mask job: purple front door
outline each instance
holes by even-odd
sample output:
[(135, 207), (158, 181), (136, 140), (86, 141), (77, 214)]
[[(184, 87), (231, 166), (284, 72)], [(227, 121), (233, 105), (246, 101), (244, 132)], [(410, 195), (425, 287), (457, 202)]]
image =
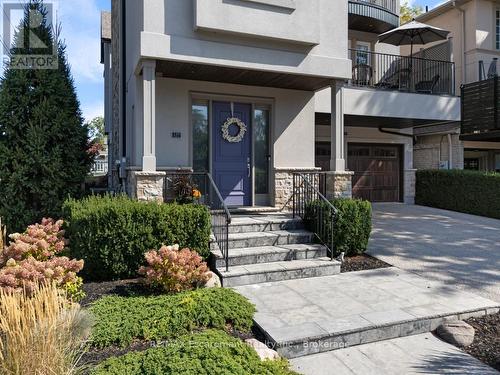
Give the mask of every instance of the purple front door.
[[(215, 182), (221, 193), (222, 197), (228, 206), (247, 206), (251, 205), (251, 136), (251, 104), (233, 103), (232, 107), (230, 102), (213, 102), (213, 109), (212, 113), (213, 119), (213, 159), (212, 170)], [(224, 138), (222, 129), (225, 122), (232, 117), (241, 120), (246, 126), (246, 131), (244, 137), (239, 141), (235, 141), (231, 142)], [(228, 129), (230, 137), (234, 137), (241, 131), (238, 125), (232, 124)]]

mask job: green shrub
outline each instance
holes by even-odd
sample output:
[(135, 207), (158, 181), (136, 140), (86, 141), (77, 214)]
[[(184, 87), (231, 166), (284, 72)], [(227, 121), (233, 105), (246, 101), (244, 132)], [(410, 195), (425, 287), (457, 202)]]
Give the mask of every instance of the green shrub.
[(192, 249), (205, 258), (209, 256), (210, 216), (207, 208), (200, 205), (188, 205), (145, 203), (130, 199), (125, 196), (113, 197), (107, 196), (101, 197), (94, 196), (79, 200), (67, 200), (63, 207), (67, 228), (66, 234), (70, 242), (71, 255), (85, 260), (85, 267), (81, 275), (87, 280), (110, 280), (136, 277), (138, 268), (144, 264), (144, 254), (148, 251), (159, 248), (164, 244), (168, 245), (175, 244)]
[(154, 250), (145, 254), (146, 261), (148, 265), (144, 266), (139, 269), (139, 274), (143, 275), (145, 284), (154, 289), (169, 293), (177, 293), (183, 291), (191, 290), (204, 285), (210, 278), (209, 270), (207, 265), (197, 253), (188, 249), (179, 249), (178, 245), (172, 246), (162, 246), (158, 251)]
[(418, 170), (416, 177), (416, 204), (450, 210), (500, 219), (500, 174), (491, 172), (470, 171), (464, 170)]
[[(367, 248), (372, 226), (371, 222), (372, 210), (370, 202), (356, 199), (337, 199), (330, 201), (338, 211), (335, 229), (333, 235), (333, 242), (335, 250), (338, 254), (345, 252), (346, 256), (353, 256), (365, 252)], [(326, 210), (327, 206), (327, 202), (317, 201), (306, 206), (306, 224), (307, 228), (313, 231), (316, 227), (320, 225), (320, 218), (318, 214), (320, 209)], [(331, 215), (323, 215), (322, 219), (324, 228), (330, 228), (331, 224)], [(325, 243), (330, 244), (332, 240), (330, 237), (330, 231), (326, 231), (327, 235), (323, 240)]]
[(131, 343), (134, 339), (157, 340), (172, 338), (180, 334), (185, 334), (195, 329), (202, 328), (214, 328), (223, 329), (230, 323), (237, 331), (248, 332), (252, 326), (255, 307), (244, 297), (230, 289), (220, 288), (211, 288), (170, 295), (150, 297), (105, 297), (97, 301), (91, 308), (91, 312), (95, 316), (96, 324), (93, 330), (91, 340), (93, 345), (97, 347), (105, 347), (111, 345), (125, 346)]
[(183, 336), (169, 343), (165, 346), (153, 348), (140, 352), (133, 352), (120, 357), (110, 358), (99, 365), (93, 370), (92, 375), (153, 375), (160, 374), (167, 375), (171, 374), (196, 375), (290, 375), (297, 374), (289, 369), (287, 360), (269, 361), (261, 361), (253, 349), (240, 340), (232, 337), (223, 332), (214, 330), (209, 330), (202, 333)]

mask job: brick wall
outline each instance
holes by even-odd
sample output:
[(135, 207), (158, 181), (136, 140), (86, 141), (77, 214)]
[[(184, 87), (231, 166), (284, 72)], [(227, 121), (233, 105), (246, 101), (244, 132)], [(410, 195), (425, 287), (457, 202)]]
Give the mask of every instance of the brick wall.
[[(417, 142), (414, 147), (414, 156), (413, 154), (414, 166), (417, 169), (439, 169), (439, 161), (449, 160), (449, 152), (448, 139), (446, 135), (422, 135), (418, 137)], [(459, 139), (459, 134), (452, 134), (452, 161), (454, 169), (463, 169), (464, 149), (463, 144)]]

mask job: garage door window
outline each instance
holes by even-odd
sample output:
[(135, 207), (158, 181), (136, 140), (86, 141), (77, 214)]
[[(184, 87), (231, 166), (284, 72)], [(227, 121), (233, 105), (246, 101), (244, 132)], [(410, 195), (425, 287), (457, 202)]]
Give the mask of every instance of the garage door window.
[(397, 150), (393, 147), (374, 147), (372, 156), (378, 157), (382, 157), (393, 158), (397, 157)]

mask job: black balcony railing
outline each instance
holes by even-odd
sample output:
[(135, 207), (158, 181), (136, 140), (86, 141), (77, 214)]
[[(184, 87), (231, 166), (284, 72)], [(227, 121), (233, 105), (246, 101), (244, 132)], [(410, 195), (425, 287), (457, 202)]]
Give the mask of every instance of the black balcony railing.
[(360, 86), (388, 90), (397, 90), (407, 92), (444, 95), (455, 95), (454, 63), (447, 61), (433, 60), (415, 57), (378, 53), (356, 49), (349, 49), (350, 57), (353, 63), (352, 74), (352, 78), (349, 83), (353, 86)]

